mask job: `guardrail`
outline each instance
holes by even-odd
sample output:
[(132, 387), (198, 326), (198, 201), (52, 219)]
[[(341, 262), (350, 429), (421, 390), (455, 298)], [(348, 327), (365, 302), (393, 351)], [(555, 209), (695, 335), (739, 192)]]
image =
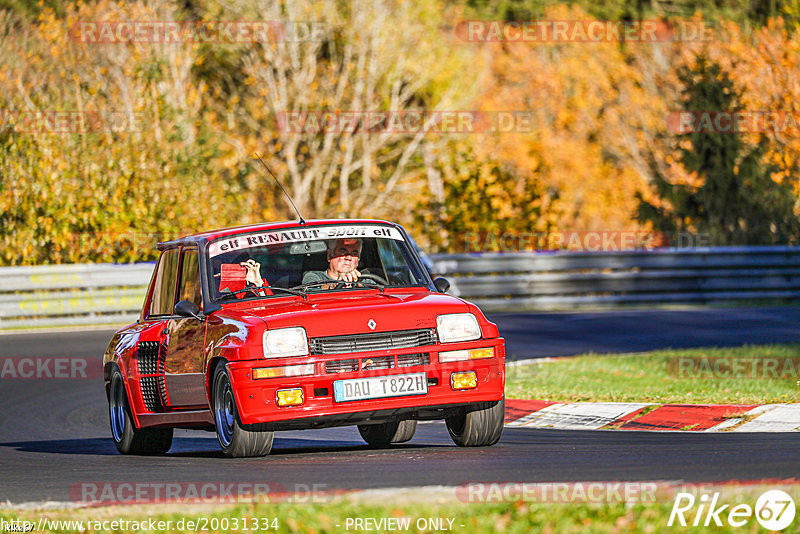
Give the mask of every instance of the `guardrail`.
[(435, 272), (444, 274), (451, 283), (451, 292), (476, 303), (485, 311), (506, 311), (530, 309), (558, 309), (670, 303), (711, 303), (725, 301), (744, 301), (787, 300), (800, 297), (800, 247), (765, 246), (761, 247), (721, 247), (697, 249), (666, 249), (606, 252), (531, 252), (488, 254), (433, 255)]
[(154, 267), (153, 263), (132, 264), (85, 264), (0, 268), (0, 329), (43, 326), (59, 326), (134, 322), (142, 306), (143, 298)]
[[(727, 301), (791, 300), (800, 297), (800, 247), (722, 247), (702, 249), (602, 252), (530, 252), (490, 254), (432, 255), (435, 272), (447, 277), (451, 284), (450, 292), (474, 302), (487, 311), (558, 309), (675, 303), (709, 303)], [(138, 315), (153, 268), (152, 262), (126, 265), (102, 264), (0, 268), (0, 329), (24, 327), (121, 323), (133, 321)]]

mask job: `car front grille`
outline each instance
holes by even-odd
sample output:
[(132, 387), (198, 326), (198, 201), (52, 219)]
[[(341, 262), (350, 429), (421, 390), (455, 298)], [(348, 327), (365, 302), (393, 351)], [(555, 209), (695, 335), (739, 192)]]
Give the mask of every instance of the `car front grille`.
[(362, 352), (378, 350), (415, 347), (435, 344), (437, 340), (435, 329), (420, 329), (378, 333), (359, 334), (342, 336), (320, 337), (310, 339), (310, 354), (315, 355), (323, 355)]
[(394, 356), (387, 356), (383, 357), (365, 358), (361, 360), (361, 367), (363, 371), (382, 370), (386, 369), (390, 369), (394, 367)]
[(344, 360), (329, 361), (325, 363), (325, 369), (327, 373), (335, 373), (350, 372), (357, 371), (359, 365), (358, 360), (354, 359), (350, 359)]
[[(398, 355), (395, 362), (395, 355), (367, 358), (360, 359), (360, 371), (366, 371), (385, 370), (397, 367), (406, 367), (422, 365), (426, 365), (430, 363), (430, 355), (427, 353), (420, 353), (416, 354), (408, 354)], [(355, 359), (348, 359), (344, 360), (336, 360), (325, 362), (325, 371), (328, 373), (335, 373), (354, 372), (359, 370), (359, 361)]]
[(397, 360), (398, 367), (405, 367), (422, 365), (426, 365), (430, 363), (430, 357), (428, 353), (420, 353), (418, 354), (410, 354), (398, 355)]

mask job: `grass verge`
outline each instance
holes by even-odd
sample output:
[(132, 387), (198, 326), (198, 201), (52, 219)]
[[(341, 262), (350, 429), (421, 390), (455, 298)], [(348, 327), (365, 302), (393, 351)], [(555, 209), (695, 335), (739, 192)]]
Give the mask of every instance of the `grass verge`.
[(690, 404), (756, 404), (800, 402), (800, 388), (797, 383), (800, 378), (800, 345), (765, 345), (730, 348), (707, 348), (680, 350), (662, 350), (633, 355), (615, 354), (599, 355), (591, 354), (511, 367), (507, 369), (506, 398), (533, 399), (575, 402), (588, 401), (643, 402)]
[[(565, 491), (566, 501), (542, 502), (526, 497), (542, 493), (519, 490), (510, 501), (491, 503), (468, 503), (457, 499), (453, 488), (439, 488), (435, 491), (416, 494), (414, 489), (364, 499), (356, 495), (337, 497), (328, 502), (280, 503), (254, 503), (231, 505), (185, 503), (41, 510), (0, 509), (0, 522), (29, 521), (33, 531), (44, 530), (52, 532), (252, 532), (299, 533), (393, 532), (514, 533), (544, 532), (549, 533), (604, 533), (633, 532), (655, 533), (669, 530), (668, 521), (678, 490), (651, 493), (656, 500), (640, 499), (629, 502), (586, 502), (586, 496), (591, 492), (581, 491), (582, 497), (575, 499), (578, 483)], [(730, 485), (689, 489), (695, 495), (719, 493), (720, 503), (746, 504), (753, 508), (759, 496), (766, 489), (775, 489), (770, 485)], [(763, 532), (754, 516), (743, 527), (714, 527), (713, 532)], [(798, 495), (798, 485), (780, 485), (795, 500)], [(697, 509), (696, 505), (685, 517), (691, 522)]]

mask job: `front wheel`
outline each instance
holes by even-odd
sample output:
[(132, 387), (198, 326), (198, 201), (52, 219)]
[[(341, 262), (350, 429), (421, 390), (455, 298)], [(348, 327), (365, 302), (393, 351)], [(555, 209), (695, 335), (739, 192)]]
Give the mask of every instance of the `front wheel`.
[(115, 367), (111, 377), (109, 389), (109, 411), (112, 436), (119, 452), (123, 454), (142, 455), (159, 455), (164, 454), (170, 449), (173, 438), (173, 428), (136, 428), (132, 418), (122, 375), (119, 369)]
[(502, 434), (505, 412), (504, 398), (499, 401), (478, 403), (477, 406), (464, 410), (446, 419), (446, 425), (452, 439), (457, 445), (462, 447), (491, 446), (498, 442)]
[(417, 420), (404, 420), (406, 421), (369, 425), (358, 425), (358, 429), (360, 434), (366, 443), (374, 447), (384, 447), (389, 445), (408, 441), (413, 438), (417, 425)]
[(212, 399), (217, 436), (225, 457), (256, 457), (268, 455), (271, 450), (274, 436), (274, 432), (258, 431), (251, 431), (244, 428), (239, 420), (238, 412), (233, 394), (231, 381), (224, 362), (217, 366), (214, 374)]

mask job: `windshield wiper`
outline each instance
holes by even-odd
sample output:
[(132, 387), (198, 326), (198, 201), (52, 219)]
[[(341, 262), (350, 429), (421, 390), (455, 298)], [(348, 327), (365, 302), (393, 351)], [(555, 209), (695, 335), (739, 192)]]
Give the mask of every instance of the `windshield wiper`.
[(268, 286), (264, 287), (252, 287), (224, 293), (213, 300), (216, 301), (228, 299), (229, 297), (238, 295), (239, 293), (253, 292), (260, 297), (265, 297), (270, 295), (261, 295), (257, 293), (258, 290), (265, 289), (273, 291), (277, 290), (286, 292), (295, 295), (300, 296), (306, 300), (307, 296), (304, 292), (291, 288), (284, 288), (276, 286)]
[(375, 281), (371, 280), (364, 280), (357, 283), (363, 285), (370, 287), (374, 287), (379, 289), (381, 293), (383, 293), (385, 289), (386, 286)]
[(307, 296), (304, 292), (291, 288), (286, 288), (274, 286), (272, 286), (268, 289), (282, 291), (295, 295), (302, 296), (304, 299), (308, 297)]
[(327, 281), (323, 280), (324, 281), (317, 281), (296, 285), (290, 289), (301, 292), (301, 294), (305, 295), (307, 290), (313, 287), (327, 285), (332, 285), (336, 286), (343, 283), (342, 281), (334, 280)]
[(324, 280), (322, 281), (316, 281), (298, 285), (290, 289), (294, 290), (301, 289), (304, 295), (309, 288), (320, 286), (332, 285), (334, 289), (339, 289), (340, 284), (345, 286), (349, 285), (351, 286), (346, 288), (356, 288), (359, 286), (378, 288), (383, 293), (385, 286), (371, 280), (363, 280), (356, 282), (347, 282), (340, 280)]

